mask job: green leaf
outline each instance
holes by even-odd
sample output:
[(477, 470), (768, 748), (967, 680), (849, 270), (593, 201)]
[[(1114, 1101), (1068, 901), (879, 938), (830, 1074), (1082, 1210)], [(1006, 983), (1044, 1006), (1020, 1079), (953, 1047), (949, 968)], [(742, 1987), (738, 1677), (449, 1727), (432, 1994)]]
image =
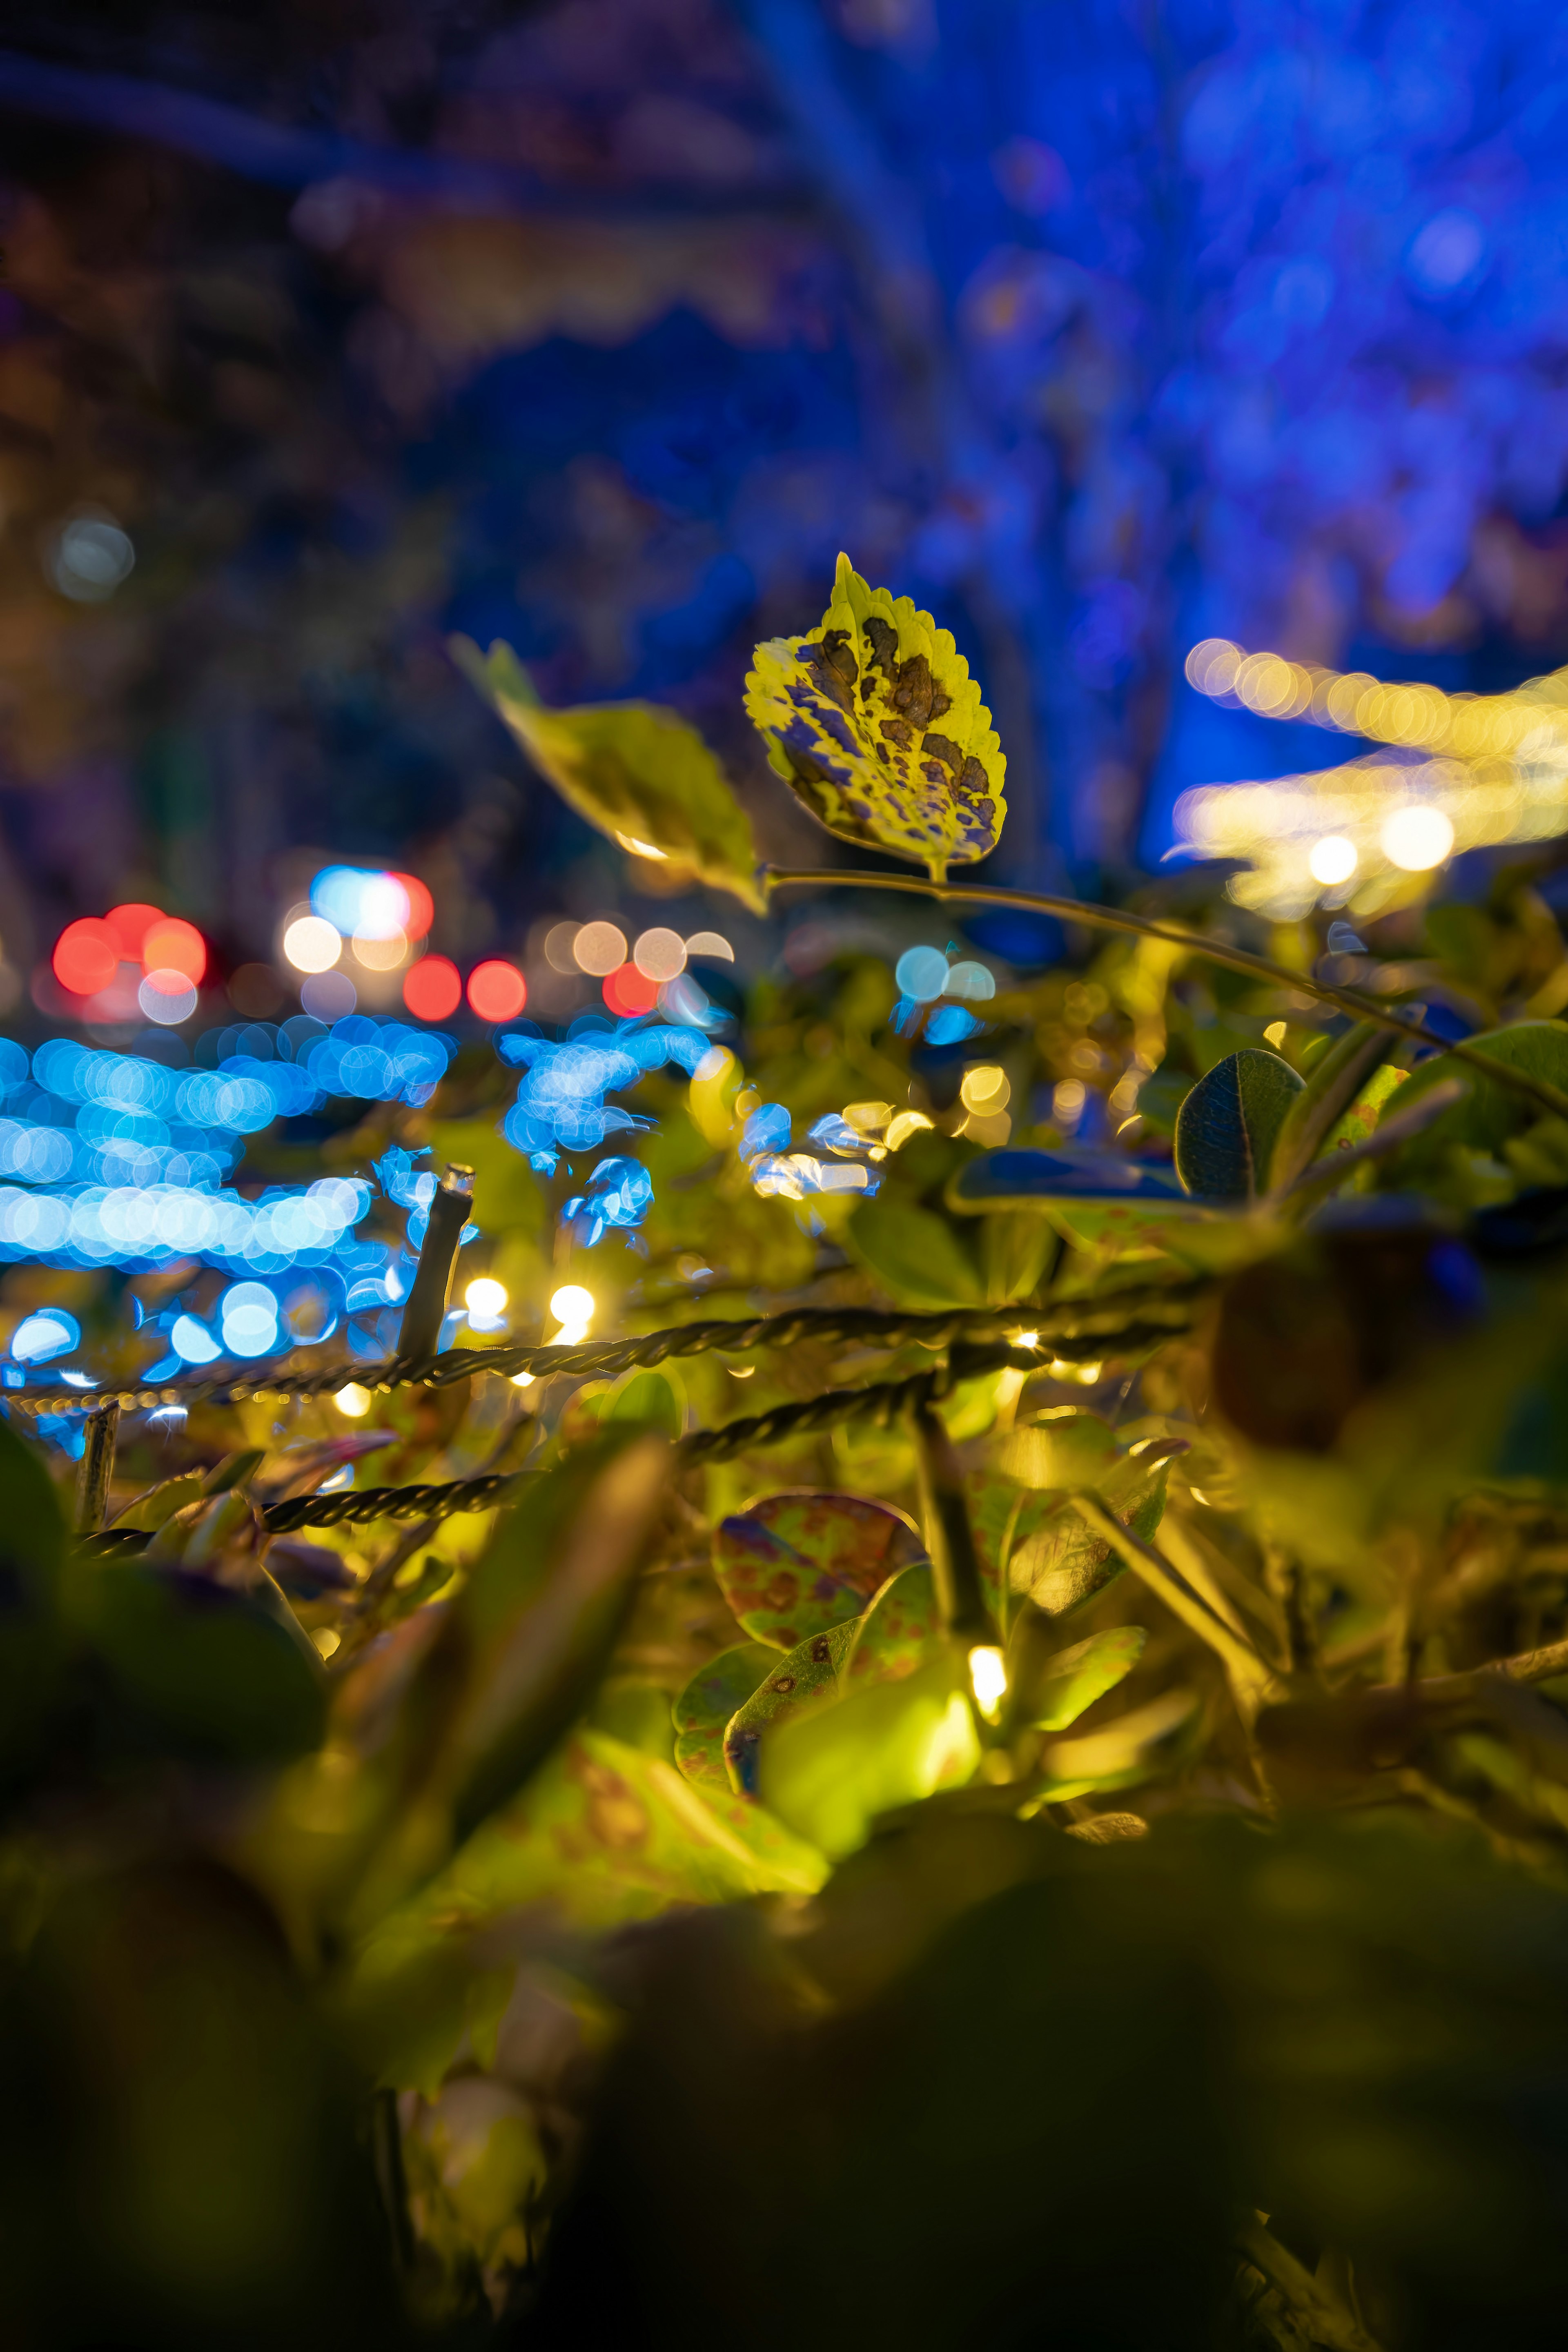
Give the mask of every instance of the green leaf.
[[(1124, 1563), (1105, 1539), (1089, 1528), (1067, 1499), (1051, 1497), (1051, 1507), (1015, 1539), (1008, 1561), (1008, 1584), (1013, 1592), (1025, 1594), (1047, 1615), (1058, 1618), (1081, 1606), (1124, 1571)], [(1097, 1491), (1116, 1517), (1142, 1539), (1151, 1541), (1163, 1515), (1171, 1454), (1152, 1450), (1127, 1454), (1100, 1475)]]
[(584, 1708), (602, 1675), (629, 1608), (636, 1580), (663, 1506), (669, 1455), (665, 1443), (634, 1423), (614, 1423), (532, 1483), (527, 1499), (501, 1516), (489, 1550), (473, 1570), (410, 1676), (380, 1754), (383, 1829), (375, 1850), (366, 1855), (353, 1916), (372, 1918), (445, 1860), (450, 1849), (524, 1784)]
[[(363, 2062), (384, 2083), (434, 2091), (452, 2062), (496, 1964), (482, 1938), (524, 1908), (544, 1906), (578, 1931), (600, 1935), (679, 1906), (724, 1904), (767, 1893), (814, 1894), (827, 1874), (824, 1856), (762, 1807), (714, 1789), (699, 1790), (671, 1767), (595, 1730), (581, 1727), (564, 1741), (520, 1796), (490, 1817), (421, 1893), (386, 1916), (362, 1948), (340, 2010)], [(503, 2002), (514, 1980), (515, 1962), (506, 1968), (499, 1990)]]
[(759, 644), (746, 688), (746, 709), (767, 744), (770, 762), (819, 822), (838, 836), (925, 866), (939, 882), (952, 863), (972, 863), (995, 847), (1005, 819), (1005, 761), (978, 688), (950, 635), (908, 600), (868, 586), (840, 554), (832, 602), (818, 626), (805, 636)]
[(1068, 1727), (1131, 1672), (1144, 1650), (1147, 1635), (1141, 1626), (1119, 1626), (1100, 1632), (1068, 1648), (1052, 1652), (1044, 1645), (1054, 1637), (1054, 1622), (1030, 1605), (1019, 1612), (1007, 1645), (1008, 1727), (1026, 1725), (1047, 1732)]
[[(1399, 1091), (1399, 1109), (1404, 1114), (1443, 1081), (1458, 1076), (1467, 1083), (1467, 1097), (1438, 1116), (1422, 1135), (1406, 1144), (1388, 1164), (1391, 1182), (1407, 1181), (1444, 1160), (1454, 1145), (1494, 1155), (1523, 1129), (1538, 1123), (1542, 1114), (1517, 1093), (1484, 1076), (1471, 1061), (1436, 1054), (1417, 1066)], [(1568, 1024), (1554, 1020), (1519, 1023), (1468, 1038), (1467, 1045), (1502, 1065), (1568, 1091)]]
[(968, 1161), (947, 1184), (946, 1205), (959, 1213), (976, 1215), (1001, 1208), (1035, 1211), (1075, 1247), (1092, 1252), (1163, 1250), (1190, 1265), (1215, 1269), (1258, 1253), (1263, 1238), (1231, 1202), (1189, 1195), (1168, 1171), (1113, 1152), (1018, 1147), (985, 1153)]
[(786, 1651), (864, 1610), (889, 1575), (924, 1555), (923, 1542), (908, 1516), (888, 1505), (848, 1495), (800, 1488), (761, 1498), (720, 1524), (713, 1537), (714, 1574), (737, 1622), (752, 1639)]
[(88, 1559), (73, 1563), (67, 1588), (68, 1614), (89, 1644), (139, 1744), (159, 1754), (245, 1765), (276, 1764), (312, 1750), (321, 1740), (326, 1717), (325, 1681), (318, 1656), (268, 1578), (257, 1594), (237, 1591), (206, 1574), (144, 1558), (131, 1561)]
[(943, 1640), (942, 1615), (932, 1568), (923, 1560), (904, 1570), (888, 1580), (855, 1628), (855, 1638), (841, 1674), (842, 1686), (851, 1691), (881, 1682), (907, 1678), (926, 1663), (932, 1643)]
[(854, 1644), (861, 1620), (854, 1618), (816, 1635), (773, 1663), (771, 1673), (736, 1711), (725, 1731), (722, 1751), (730, 1786), (740, 1796), (756, 1794), (756, 1755), (763, 1729), (781, 1717), (808, 1708), (838, 1695), (840, 1671)]
[(845, 1238), (850, 1252), (897, 1304), (919, 1309), (984, 1305), (987, 1289), (975, 1263), (948, 1221), (932, 1210), (873, 1199), (858, 1207), (846, 1226)]
[(776, 1653), (762, 1643), (749, 1642), (726, 1650), (711, 1659), (692, 1676), (674, 1703), (675, 1763), (689, 1780), (729, 1793), (730, 1784), (723, 1756), (724, 1735), (731, 1720), (776, 1664)]
[(1251, 1201), (1267, 1190), (1271, 1159), (1284, 1121), (1304, 1082), (1282, 1056), (1257, 1048), (1246, 1048), (1216, 1064), (1184, 1097), (1174, 1128), (1174, 1158), (1177, 1173), (1189, 1192), (1212, 1200)]
[(467, 638), (457, 637), (450, 647), (459, 667), (502, 719), (534, 764), (580, 816), (622, 846), (662, 856), (692, 869), (704, 883), (728, 890), (759, 913), (765, 906), (756, 877), (758, 859), (750, 823), (711, 751), (693, 728), (667, 709), (637, 701), (549, 710), (541, 703), (525, 670), (505, 644), (493, 643), (487, 657)]
[(756, 1780), (763, 1804), (805, 1839), (837, 1861), (862, 1844), (876, 1817), (969, 1780), (978, 1765), (980, 1750), (960, 1659), (949, 1650), (902, 1680), (862, 1689), (834, 1705), (794, 1716), (770, 1727), (762, 1744)]

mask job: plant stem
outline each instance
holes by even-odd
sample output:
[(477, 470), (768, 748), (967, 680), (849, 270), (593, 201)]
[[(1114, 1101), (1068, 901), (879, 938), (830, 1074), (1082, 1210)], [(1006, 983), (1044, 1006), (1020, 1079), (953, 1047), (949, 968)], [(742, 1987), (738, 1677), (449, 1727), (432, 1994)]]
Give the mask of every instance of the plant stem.
[(1505, 1066), (1470, 1045), (1444, 1038), (1420, 1022), (1405, 1018), (1358, 991), (1335, 987), (1263, 957), (1133, 913), (1055, 895), (971, 885), (938, 884), (924, 877), (826, 869), (793, 870), (763, 868), (767, 889), (798, 886), (867, 888), (963, 903), (1011, 908), (1044, 913), (1087, 927), (1160, 940), (1218, 965), (1312, 997), (1359, 1020), (1372, 1021), (1403, 1036), (1431, 1046), (1484, 1072), (1489, 1078), (1532, 1099), (1548, 1113), (1568, 1118), (1568, 1095), (1547, 1082)]
[(474, 1170), (455, 1163), (448, 1165), (430, 1202), (426, 1229), (415, 1277), (399, 1328), (398, 1357), (405, 1361), (424, 1363), (438, 1349), (459, 1242), (473, 1202)]
[(1205, 1601), (1162, 1554), (1121, 1524), (1096, 1494), (1075, 1492), (1070, 1503), (1089, 1528), (1105, 1540), (1163, 1603), (1219, 1655), (1226, 1667), (1247, 1723), (1264, 1702), (1279, 1693), (1279, 1680), (1259, 1652)]
[(92, 1536), (102, 1530), (107, 1514), (109, 1493), (113, 1469), (121, 1408), (118, 1398), (110, 1398), (87, 1417), (78, 1488), (77, 1533)]

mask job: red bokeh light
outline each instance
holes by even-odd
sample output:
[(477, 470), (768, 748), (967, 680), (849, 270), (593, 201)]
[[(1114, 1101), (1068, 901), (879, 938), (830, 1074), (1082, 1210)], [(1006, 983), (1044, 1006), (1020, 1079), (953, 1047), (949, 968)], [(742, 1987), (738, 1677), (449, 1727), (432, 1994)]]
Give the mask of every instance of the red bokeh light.
[(462, 983), (456, 965), (447, 957), (429, 954), (412, 964), (403, 982), (403, 998), (406, 1010), (416, 1018), (430, 1021), (445, 1018), (455, 1011), (462, 999)]
[(61, 986), (75, 995), (90, 996), (107, 986), (116, 978), (121, 954), (118, 940), (107, 923), (100, 919), (80, 919), (68, 925), (57, 941), (52, 957), (53, 971)]
[(148, 971), (174, 971), (183, 973), (191, 983), (199, 986), (206, 971), (207, 951), (202, 935), (194, 926), (176, 918), (162, 917), (147, 928), (141, 944), (141, 958)]
[(633, 962), (627, 961), (605, 977), (602, 984), (602, 992), (606, 1005), (618, 1015), (627, 1017), (649, 1012), (658, 1002), (658, 984), (643, 974)]
[(129, 902), (110, 908), (104, 920), (117, 944), (121, 960), (142, 963), (145, 938), (152, 927), (164, 921), (163, 910), (153, 905), (137, 902)]
[(468, 1001), (474, 1013), (484, 1021), (496, 1024), (514, 1017), (523, 1010), (527, 996), (526, 983), (521, 971), (511, 963), (500, 960), (489, 960), (478, 965), (468, 978)]
[(408, 904), (408, 914), (403, 927), (408, 939), (416, 940), (428, 935), (434, 918), (434, 901), (428, 887), (416, 877), (406, 873), (397, 872), (391, 877), (404, 889)]

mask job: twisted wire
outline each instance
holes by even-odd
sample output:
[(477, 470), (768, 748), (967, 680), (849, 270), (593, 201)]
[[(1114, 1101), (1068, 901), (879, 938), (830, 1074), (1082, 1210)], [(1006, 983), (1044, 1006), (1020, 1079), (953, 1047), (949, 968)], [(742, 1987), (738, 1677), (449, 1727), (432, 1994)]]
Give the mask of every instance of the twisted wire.
[(969, 1335), (993, 1334), (1026, 1326), (1064, 1356), (1075, 1340), (1118, 1338), (1148, 1326), (1164, 1337), (1191, 1324), (1199, 1298), (1212, 1285), (1200, 1282), (1114, 1294), (1103, 1299), (1066, 1301), (1048, 1307), (965, 1307), (922, 1314), (861, 1308), (805, 1308), (746, 1318), (709, 1318), (630, 1338), (563, 1345), (521, 1342), (484, 1349), (451, 1349), (421, 1361), (395, 1357), (369, 1364), (344, 1363), (275, 1371), (233, 1370), (160, 1385), (86, 1391), (77, 1388), (8, 1391), (5, 1401), (36, 1412), (83, 1411), (115, 1400), (123, 1411), (163, 1405), (233, 1404), (252, 1400), (318, 1397), (352, 1383), (378, 1393), (414, 1384), (440, 1388), (486, 1371), (501, 1377), (610, 1376), (717, 1349), (734, 1353), (796, 1344), (805, 1339), (895, 1348), (913, 1343), (938, 1349)]

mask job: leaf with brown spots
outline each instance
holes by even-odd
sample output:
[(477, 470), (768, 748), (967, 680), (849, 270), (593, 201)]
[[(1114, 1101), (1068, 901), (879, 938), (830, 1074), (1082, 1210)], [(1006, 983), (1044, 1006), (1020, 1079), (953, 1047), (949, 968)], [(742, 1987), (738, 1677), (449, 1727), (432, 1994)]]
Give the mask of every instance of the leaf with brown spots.
[(785, 1651), (862, 1612), (891, 1574), (924, 1555), (924, 1544), (907, 1516), (888, 1505), (845, 1494), (800, 1488), (761, 1498), (718, 1526), (713, 1545), (715, 1575), (734, 1616), (752, 1639)]
[(711, 1659), (693, 1675), (674, 1703), (675, 1762), (687, 1779), (704, 1786), (728, 1790), (730, 1785), (723, 1757), (724, 1732), (731, 1720), (777, 1663), (777, 1653), (760, 1643), (751, 1642), (730, 1648)]
[(752, 1796), (756, 1793), (756, 1758), (763, 1729), (779, 1717), (838, 1696), (840, 1671), (859, 1630), (859, 1619), (851, 1619), (805, 1641), (775, 1664), (774, 1670), (735, 1713), (724, 1735), (723, 1754), (730, 1785), (738, 1794)]
[(1005, 761), (978, 688), (951, 635), (905, 597), (895, 600), (886, 589), (872, 590), (840, 554), (832, 602), (817, 628), (800, 638), (772, 640), (757, 646), (746, 691), (746, 709), (767, 745), (770, 762), (817, 820), (837, 836), (921, 864), (940, 882), (951, 864), (970, 864), (994, 848), (1004, 824)]

